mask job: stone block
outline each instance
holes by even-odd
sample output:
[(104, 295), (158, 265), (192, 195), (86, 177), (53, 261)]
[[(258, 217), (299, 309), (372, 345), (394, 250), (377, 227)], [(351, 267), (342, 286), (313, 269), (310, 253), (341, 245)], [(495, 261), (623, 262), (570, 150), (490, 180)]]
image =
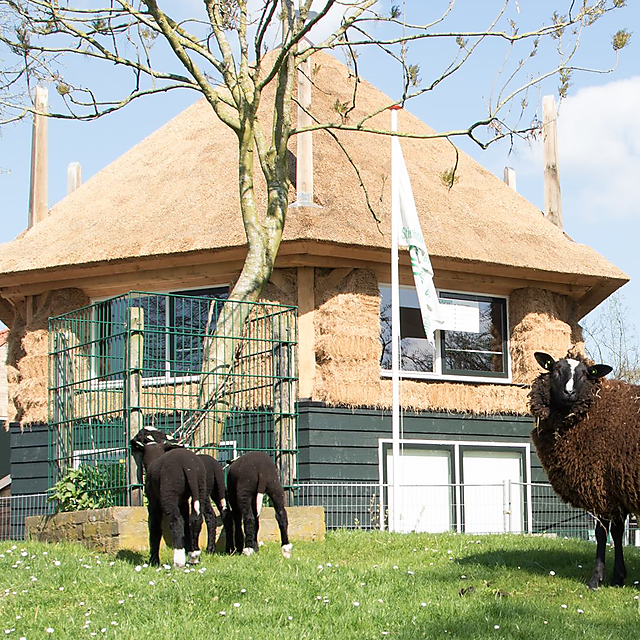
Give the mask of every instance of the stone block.
[[(90, 549), (108, 553), (116, 553), (121, 550), (148, 552), (149, 548), (148, 538), (147, 511), (145, 507), (112, 507), (107, 509), (62, 513), (46, 516), (33, 516), (25, 518), (25, 530), (27, 539), (52, 542), (65, 541), (80, 542)], [(291, 542), (303, 541), (323, 540), (326, 532), (325, 526), (324, 509), (320, 507), (288, 507), (289, 535)], [(258, 538), (260, 542), (280, 542), (280, 536), (273, 508), (265, 507), (261, 512)], [(221, 521), (218, 517), (216, 548), (222, 552), (225, 547), (225, 538)], [(204, 525), (199, 541), (201, 549), (205, 549), (208, 533)], [(167, 528), (163, 526), (165, 543), (171, 546), (171, 540)]]

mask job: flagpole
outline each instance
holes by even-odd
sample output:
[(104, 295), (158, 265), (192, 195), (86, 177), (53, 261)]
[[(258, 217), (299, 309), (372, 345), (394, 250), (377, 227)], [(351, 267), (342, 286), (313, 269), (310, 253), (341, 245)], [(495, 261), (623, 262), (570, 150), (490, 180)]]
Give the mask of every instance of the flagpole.
[[(399, 489), (400, 479), (400, 405), (399, 382), (400, 358), (400, 312), (399, 289), (399, 259), (398, 242), (400, 226), (400, 194), (398, 181), (394, 168), (398, 166), (397, 149), (397, 139), (392, 135), (391, 140), (391, 284), (391, 344), (392, 366), (392, 453), (393, 471), (391, 480), (392, 486), (393, 509), (391, 515), (391, 531), (399, 531), (400, 493)], [(397, 112), (400, 106), (393, 106), (391, 110), (391, 132), (397, 132)]]

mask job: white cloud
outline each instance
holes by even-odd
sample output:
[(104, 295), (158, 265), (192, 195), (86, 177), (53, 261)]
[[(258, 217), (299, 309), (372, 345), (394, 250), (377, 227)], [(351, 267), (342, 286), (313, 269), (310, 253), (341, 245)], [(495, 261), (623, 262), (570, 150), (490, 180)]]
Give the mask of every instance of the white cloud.
[(596, 215), (620, 218), (640, 217), (640, 119), (637, 112), (637, 106), (640, 102), (640, 76), (606, 84), (602, 86), (584, 88), (562, 102), (558, 124), (559, 148), (560, 155), (559, 167), (563, 196), (569, 195), (576, 206), (576, 212), (591, 217)]

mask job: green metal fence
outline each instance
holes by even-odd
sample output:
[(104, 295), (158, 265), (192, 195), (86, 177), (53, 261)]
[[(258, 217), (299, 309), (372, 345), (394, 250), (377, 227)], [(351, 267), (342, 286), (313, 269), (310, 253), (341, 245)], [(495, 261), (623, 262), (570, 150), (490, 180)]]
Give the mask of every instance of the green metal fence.
[(297, 376), (295, 307), (234, 301), (215, 296), (219, 292), (204, 291), (192, 296), (137, 292), (111, 298), (49, 320), (49, 436), (50, 488), (72, 470), (83, 469), (82, 482), (96, 499), (116, 505), (135, 503), (140, 480), (129, 450), (129, 440), (142, 426), (152, 426), (170, 433), (195, 450), (208, 453), (223, 461), (251, 450), (265, 451), (276, 460), (284, 485), (291, 486), (295, 480), (297, 444)]

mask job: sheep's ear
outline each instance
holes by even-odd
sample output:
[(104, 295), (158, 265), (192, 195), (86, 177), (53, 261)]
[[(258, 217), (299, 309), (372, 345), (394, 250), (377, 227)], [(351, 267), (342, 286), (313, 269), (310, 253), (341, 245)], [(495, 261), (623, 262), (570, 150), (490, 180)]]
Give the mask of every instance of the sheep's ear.
[(543, 352), (535, 352), (534, 356), (539, 365), (543, 368), (548, 371), (552, 370), (555, 363), (555, 360), (549, 355)]
[(611, 366), (602, 364), (596, 364), (588, 367), (588, 375), (589, 379), (598, 379), (603, 377), (610, 373), (613, 369)]

